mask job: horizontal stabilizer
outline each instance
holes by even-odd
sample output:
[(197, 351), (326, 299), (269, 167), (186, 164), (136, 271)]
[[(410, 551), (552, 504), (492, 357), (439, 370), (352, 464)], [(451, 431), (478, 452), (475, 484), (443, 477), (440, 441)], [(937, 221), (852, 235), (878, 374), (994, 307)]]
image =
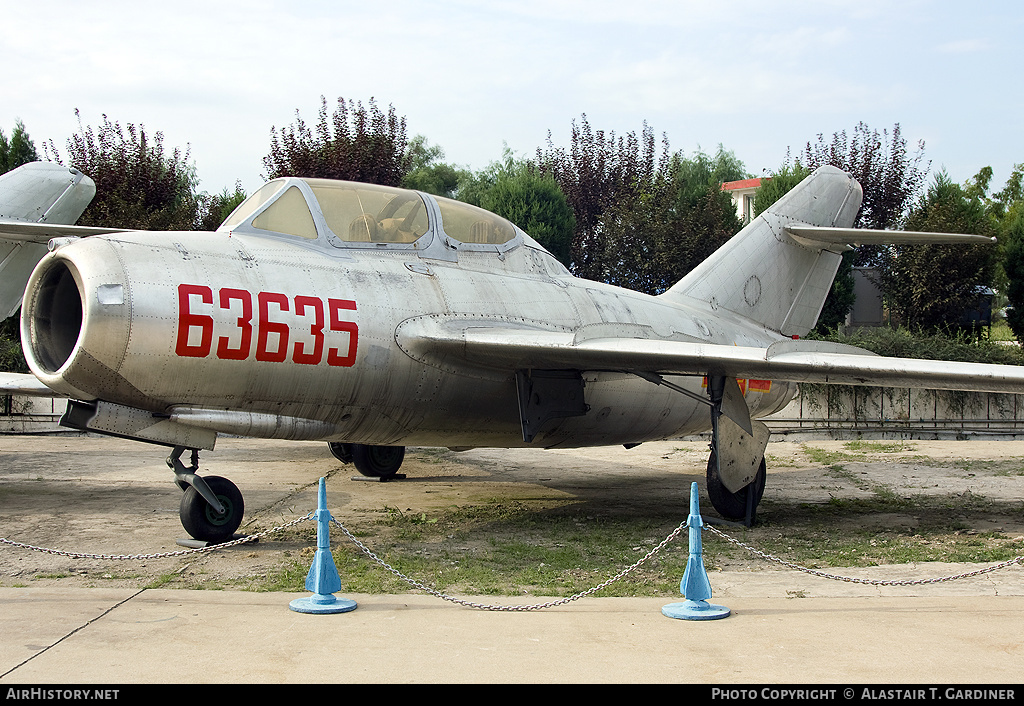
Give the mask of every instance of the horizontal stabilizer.
[(804, 225), (791, 225), (785, 227), (786, 232), (797, 239), (819, 243), (851, 245), (872, 244), (925, 244), (940, 243), (971, 244), (994, 244), (997, 240), (993, 237), (966, 234), (859, 229), (855, 228), (824, 227)]

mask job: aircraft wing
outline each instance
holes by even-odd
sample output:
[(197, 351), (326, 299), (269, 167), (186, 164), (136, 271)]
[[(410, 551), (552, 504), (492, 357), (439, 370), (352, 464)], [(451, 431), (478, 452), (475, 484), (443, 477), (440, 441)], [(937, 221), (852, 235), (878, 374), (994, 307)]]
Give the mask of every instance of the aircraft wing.
[(0, 394), (9, 395), (19, 395), (45, 397), (62, 397), (64, 396), (54, 391), (42, 383), (34, 376), (30, 374), (24, 374), (0, 372)]
[(591, 331), (585, 326), (575, 331), (543, 330), (484, 321), (422, 317), (403, 322), (397, 333), (397, 341), (409, 355), (424, 361), (460, 359), (473, 364), (510, 370), (537, 369), (601, 370), (666, 375), (715, 375), (797, 382), (978, 391), (1002, 393), (1024, 393), (1024, 366), (1017, 366), (884, 357), (851, 346), (815, 341), (783, 340), (765, 348), (655, 338), (652, 331), (633, 325), (622, 325), (624, 335), (616, 336), (606, 323)]
[(41, 222), (32, 222), (8, 219), (0, 219), (0, 240), (46, 244), (50, 239), (60, 237), (79, 237), (129, 231), (125, 229), (67, 225)]
[(80, 226), (46, 222), (34, 222), (0, 218), (0, 320), (13, 315), (21, 305), (23, 293), (32, 270), (47, 251), (47, 243), (54, 238), (82, 237), (126, 231), (120, 229)]

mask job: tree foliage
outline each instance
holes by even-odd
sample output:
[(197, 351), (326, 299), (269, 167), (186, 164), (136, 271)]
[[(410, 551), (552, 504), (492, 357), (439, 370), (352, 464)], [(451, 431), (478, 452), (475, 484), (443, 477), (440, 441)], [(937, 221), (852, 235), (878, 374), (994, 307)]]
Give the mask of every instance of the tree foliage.
[[(889, 246), (879, 268), (880, 286), (895, 321), (913, 330), (940, 331), (956, 331), (968, 325), (961, 323), (962, 314), (976, 305), (982, 290), (993, 285), (997, 250), (987, 245), (899, 245)], [(906, 229), (917, 231), (962, 233), (995, 236), (994, 225), (981, 198), (951, 181), (944, 173), (940, 173), (915, 206), (906, 221)]]
[(570, 148), (554, 147), (549, 134), (547, 149), (538, 149), (536, 160), (540, 173), (551, 176), (565, 195), (575, 217), (576, 226), (570, 249), (570, 269), (578, 276), (650, 293), (661, 293), (739, 230), (740, 224), (728, 196), (720, 191), (721, 182), (746, 177), (740, 161), (720, 147), (715, 157), (699, 152), (692, 160), (671, 152), (664, 134), (659, 147), (653, 131), (645, 122), (640, 136), (633, 132), (617, 137), (614, 132), (594, 131), (584, 114), (579, 124), (573, 122)]
[(810, 175), (812, 170), (798, 163), (790, 164), (788, 157), (780, 169), (767, 178), (763, 179), (755, 194), (754, 207), (755, 216), (759, 215), (781, 198), (805, 178)]
[(218, 194), (211, 195), (204, 193), (198, 195), (199, 207), (197, 229), (205, 231), (214, 231), (225, 221), (230, 214), (247, 196), (241, 185), (240, 181), (236, 181), (233, 192), (226, 187)]
[[(200, 204), (196, 192), (197, 179), (195, 168), (189, 162), (189, 151), (175, 148), (169, 153), (165, 152), (162, 132), (148, 133), (143, 125), (127, 124), (124, 128), (104, 115), (98, 130), (82, 125), (81, 115), (76, 109), (80, 130), (66, 141), (69, 166), (76, 168), (93, 179), (96, 185), (96, 195), (77, 223), (82, 225), (153, 230), (191, 230), (197, 227)], [(50, 157), (59, 164), (64, 163), (52, 141), (46, 147)]]
[(990, 210), (999, 221), (1004, 222), (1015, 217), (1024, 210), (1024, 164), (1014, 164), (1014, 168), (1003, 189), (995, 193), (990, 200)]
[(918, 141), (916, 153), (908, 153), (907, 140), (902, 137), (900, 126), (897, 122), (891, 131), (872, 129), (860, 121), (853, 131), (852, 138), (848, 138), (846, 131), (835, 132), (828, 144), (820, 133), (815, 143), (808, 142), (798, 163), (811, 171), (823, 165), (831, 165), (851, 173), (860, 184), (865, 194), (854, 227), (877, 229), (895, 228), (905, 219), (924, 186), (931, 163), (924, 161), (924, 141)]
[[(863, 199), (853, 227), (875, 229), (891, 229), (900, 227), (921, 192), (930, 164), (924, 161), (924, 142), (919, 141), (915, 152), (911, 153), (897, 122), (891, 131), (871, 129), (863, 122), (858, 122), (849, 138), (845, 130), (834, 133), (828, 142), (821, 133), (814, 142), (808, 141), (800, 156), (791, 160), (788, 155), (782, 167), (759, 188), (755, 198), (755, 213), (761, 213), (817, 168), (824, 165), (830, 165), (851, 173), (862, 187)], [(878, 266), (884, 259), (884, 250), (878, 246), (861, 246), (854, 253), (845, 253), (815, 328), (820, 333), (835, 329), (842, 325), (855, 301), (853, 266)]]
[(289, 176), (350, 180), (399, 187), (410, 168), (413, 156), (408, 149), (405, 118), (397, 115), (392, 105), (385, 114), (378, 108), (374, 98), (369, 100), (368, 107), (359, 102), (352, 104), (339, 96), (334, 112), (329, 115), (326, 98), (322, 96), (318, 122), (314, 130), (307, 126), (297, 109), (295, 124), (279, 130), (272, 127), (270, 151), (263, 161), (268, 179)]
[(469, 176), (469, 171), (443, 162), (445, 154), (444, 149), (437, 145), (430, 145), (424, 136), (416, 135), (408, 142), (407, 153), (409, 159), (408, 170), (402, 181), (403, 187), (449, 198), (456, 198), (459, 188)]
[(1006, 243), (1003, 265), (1008, 282), (1006, 292), (1009, 305), (1006, 315), (1007, 322), (1018, 341), (1024, 343), (1024, 210), (1020, 210), (1010, 219), (1006, 226), (1003, 238)]
[(506, 161), (496, 170), (493, 184), (481, 194), (480, 206), (513, 222), (534, 238), (560, 261), (568, 267), (571, 263), (571, 246), (575, 225), (575, 217), (564, 194), (552, 176), (543, 174), (532, 163), (515, 160), (506, 152)]
[(607, 261), (608, 254), (618, 249), (608, 244), (613, 235), (633, 236), (632, 248), (646, 249), (644, 234), (634, 232), (614, 234), (606, 233), (607, 227), (621, 226), (624, 215), (636, 218), (638, 209), (644, 212), (656, 203), (662, 203), (669, 188), (668, 172), (671, 159), (666, 140), (658, 157), (653, 132), (645, 122), (640, 138), (632, 131), (624, 137), (616, 137), (615, 132), (594, 131), (584, 114), (579, 125), (573, 121), (570, 148), (554, 147), (549, 134), (547, 150), (537, 149), (537, 163), (542, 173), (550, 174), (564, 193), (576, 219), (576, 227), (571, 248), (572, 271), (579, 276), (600, 281), (608, 280), (617, 263)]
[(1003, 189), (986, 199), (988, 210), (997, 227), (1000, 244), (1003, 249), (1002, 267), (1004, 279), (1004, 287), (1009, 306), (1006, 313), (1007, 322), (1019, 342), (1024, 343), (1024, 164), (1016, 164)]
[(38, 161), (39, 157), (33, 142), (28, 134), (22, 121), (17, 119), (9, 140), (0, 129), (0, 174), (5, 173), (27, 163)]
[(0, 371), (8, 372), (29, 373), (29, 368), (23, 354), (20, 336), (20, 316), (16, 314), (0, 322)]

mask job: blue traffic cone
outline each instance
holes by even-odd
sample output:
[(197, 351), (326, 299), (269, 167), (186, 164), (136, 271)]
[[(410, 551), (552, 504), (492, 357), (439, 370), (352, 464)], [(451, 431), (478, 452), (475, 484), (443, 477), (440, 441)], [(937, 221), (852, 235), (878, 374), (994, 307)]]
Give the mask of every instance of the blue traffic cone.
[(317, 549), (305, 582), (305, 588), (313, 592), (313, 596), (292, 600), (289, 607), (296, 612), (322, 614), (347, 612), (357, 608), (356, 602), (346, 599), (338, 599), (332, 594), (341, 589), (341, 581), (330, 550), (329, 523), (331, 516), (326, 507), (326, 493), (325, 478), (319, 478), (317, 521)]
[(686, 525), (689, 529), (689, 557), (680, 586), (680, 590), (687, 600), (683, 602), (664, 605), (661, 612), (668, 617), (691, 620), (709, 620), (727, 617), (731, 612), (728, 608), (706, 602), (712, 595), (710, 583), (703, 562), (702, 554), (701, 531), (704, 524), (699, 511), (698, 483), (692, 482), (691, 489), (690, 512)]

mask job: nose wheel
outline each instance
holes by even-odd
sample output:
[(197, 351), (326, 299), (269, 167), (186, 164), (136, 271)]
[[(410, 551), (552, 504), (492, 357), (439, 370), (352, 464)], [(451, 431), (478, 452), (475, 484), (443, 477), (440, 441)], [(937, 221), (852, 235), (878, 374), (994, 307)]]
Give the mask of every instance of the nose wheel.
[(217, 476), (200, 477), (195, 473), (198, 469), (198, 450), (192, 450), (191, 466), (187, 467), (179, 460), (186, 447), (175, 447), (167, 462), (174, 472), (177, 485), (184, 491), (179, 508), (179, 515), (183, 527), (189, 535), (198, 540), (215, 543), (230, 539), (241, 524), (244, 512), (244, 502), (241, 492), (230, 480)]
[(222, 511), (218, 512), (193, 486), (188, 487), (182, 496), (179, 513), (183, 528), (194, 538), (210, 542), (220, 542), (231, 538), (242, 522), (244, 510), (244, 502), (240, 491), (230, 480), (217, 476), (208, 476), (203, 479), (222, 506)]

